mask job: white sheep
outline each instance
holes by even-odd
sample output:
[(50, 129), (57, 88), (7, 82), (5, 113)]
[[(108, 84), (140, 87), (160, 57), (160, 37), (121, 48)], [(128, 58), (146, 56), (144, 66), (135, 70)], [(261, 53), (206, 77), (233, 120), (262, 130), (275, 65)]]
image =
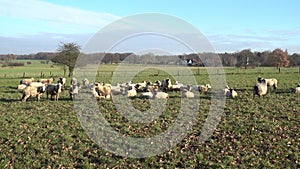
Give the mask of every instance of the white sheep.
[(254, 85), (253, 90), (253, 97), (254, 99), (255, 95), (258, 95), (259, 97), (263, 96), (267, 94), (267, 89), (268, 91), (267, 85), (265, 79), (261, 78), (261, 80), (257, 83)]
[(151, 92), (144, 92), (140, 94), (140, 98), (143, 99), (149, 99), (153, 98), (153, 93)]
[(39, 100), (40, 102), (40, 96), (45, 92), (45, 88), (47, 87), (43, 86), (37, 87), (31, 86), (27, 86), (23, 91), (22, 102), (26, 102), (26, 100), (30, 97), (36, 97), (38, 102)]
[(169, 97), (168, 93), (163, 92), (155, 90), (154, 90), (153, 94), (153, 98), (158, 99), (168, 99)]
[(49, 84), (46, 86), (46, 90), (47, 100), (48, 98), (49, 93), (51, 97), (51, 101), (54, 95), (55, 99), (53, 100), (58, 101), (59, 95), (61, 92), (62, 84), (60, 83), (57, 84)]
[(182, 91), (182, 95), (181, 93), (182, 98), (194, 98), (194, 93), (186, 89), (185, 89), (183, 90)]
[(78, 94), (81, 87), (79, 83), (75, 84), (76, 85), (72, 84), (69, 89), (69, 93), (71, 101), (72, 100), (74, 100), (77, 94)]

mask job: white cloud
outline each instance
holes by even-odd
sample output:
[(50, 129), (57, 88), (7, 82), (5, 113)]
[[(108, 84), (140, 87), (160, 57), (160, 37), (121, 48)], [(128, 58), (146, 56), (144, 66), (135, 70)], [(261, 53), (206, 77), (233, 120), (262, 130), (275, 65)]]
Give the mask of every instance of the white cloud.
[[(65, 26), (70, 27), (76, 27), (70, 30), (80, 33), (80, 29), (94, 30), (96, 31), (102, 27), (115, 20), (120, 18), (119, 17), (108, 13), (93, 12), (70, 7), (65, 6), (61, 6), (37, 0), (0, 0), (0, 16), (5, 17), (11, 18), (12, 23), (14, 19), (19, 19), (24, 20), (24, 24), (37, 23), (41, 23), (41, 30), (35, 29), (41, 32), (49, 32), (54, 31), (57, 33), (66, 33), (68, 29), (64, 28)], [(64, 31), (64, 32), (59, 32), (59, 30)]]

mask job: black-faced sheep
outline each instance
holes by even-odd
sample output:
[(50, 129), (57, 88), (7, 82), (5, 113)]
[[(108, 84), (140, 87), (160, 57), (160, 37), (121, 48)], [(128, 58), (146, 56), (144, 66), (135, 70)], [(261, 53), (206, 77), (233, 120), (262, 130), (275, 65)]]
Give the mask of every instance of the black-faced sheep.
[(168, 79), (164, 79), (162, 82), (161, 86), (161, 90), (165, 91), (169, 91), (167, 90), (171, 89), (172, 86), (171, 79), (167, 78)]
[(257, 81), (260, 83), (262, 80), (266, 80), (265, 81), (268, 87), (269, 86), (273, 86), (273, 88), (277, 90), (278, 88), (278, 83), (277, 79), (273, 78), (269, 79), (265, 79), (261, 77), (260, 78), (259, 76)]
[(296, 94), (300, 94), (300, 84), (298, 84), (297, 87), (292, 89), (291, 92)]
[(59, 95), (61, 92), (62, 84), (60, 83), (57, 84), (49, 84), (46, 86), (46, 90), (47, 100), (48, 98), (49, 93), (51, 97), (51, 101), (54, 95), (55, 99), (53, 100), (58, 101)]
[(26, 102), (26, 100), (30, 97), (36, 97), (37, 99), (38, 102), (40, 100), (40, 96), (45, 92), (45, 88), (47, 87), (43, 86), (37, 87), (31, 86), (27, 86), (23, 91), (22, 102)]
[(263, 96), (267, 94), (267, 90), (268, 90), (266, 81), (264, 80), (266, 79), (261, 78), (259, 82), (254, 85), (253, 90), (253, 97), (254, 99), (255, 95), (258, 95), (259, 97)]
[(20, 84), (28, 85), (34, 81), (34, 78), (29, 78), (31, 79), (22, 79), (20, 82)]
[(66, 78), (62, 77), (59, 77), (58, 81), (57, 82), (57, 83), (61, 83), (62, 85), (62, 90), (66, 89), (65, 88), (66, 82)]

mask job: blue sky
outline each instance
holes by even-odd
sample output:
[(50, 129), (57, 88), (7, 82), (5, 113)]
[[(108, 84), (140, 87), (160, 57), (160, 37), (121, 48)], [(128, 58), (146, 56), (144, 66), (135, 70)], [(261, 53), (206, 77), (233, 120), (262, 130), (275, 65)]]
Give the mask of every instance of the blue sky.
[(300, 52), (300, 15), (299, 13), (300, 1), (296, 0), (254, 0), (250, 1), (230, 0), (201, 0), (197, 1), (161, 0), (142, 1), (140, 0), (120, 1), (112, 0), (108, 1), (98, 0), (0, 0), (0, 18), (1, 22), (0, 35), (0, 54), (10, 53), (19, 54), (23, 54), (34, 53), (42, 51), (56, 51), (59, 42), (75, 42), (83, 46), (92, 35), (110, 23), (124, 17), (136, 14), (152, 12), (171, 15), (182, 19), (193, 25), (207, 37), (214, 47), (217, 52), (233, 52), (245, 49), (251, 49), (255, 51), (272, 50), (276, 48), (288, 49), (289, 53)]

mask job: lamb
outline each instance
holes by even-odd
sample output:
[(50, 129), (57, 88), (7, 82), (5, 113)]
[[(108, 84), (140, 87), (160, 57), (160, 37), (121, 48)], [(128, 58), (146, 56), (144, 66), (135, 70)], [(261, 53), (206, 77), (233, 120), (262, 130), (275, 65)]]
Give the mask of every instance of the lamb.
[(80, 88), (81, 88), (80, 83), (79, 83), (75, 84), (76, 85), (72, 84), (69, 89), (69, 93), (71, 101), (72, 100), (74, 100), (76, 96), (79, 92)]
[(183, 90), (182, 91), (182, 96), (181, 94), (182, 98), (194, 98), (194, 93), (186, 89), (185, 89)]
[(46, 90), (47, 100), (48, 98), (49, 93), (51, 96), (51, 101), (54, 95), (55, 99), (53, 100), (58, 101), (59, 95), (61, 92), (62, 84), (60, 83), (57, 84), (49, 84), (46, 86)]
[(29, 78), (31, 79), (23, 79), (20, 81), (20, 85), (21, 84), (27, 85), (33, 82), (34, 80), (34, 78)]
[(50, 84), (55, 80), (52, 78), (48, 78), (50, 79), (40, 79), (37, 81), (45, 84)]
[(253, 98), (256, 96), (254, 95), (258, 95), (259, 97), (263, 96), (267, 94), (267, 88), (268, 90), (267, 85), (265, 78), (264, 80), (262, 77), (258, 83), (254, 85), (253, 90)]
[(300, 84), (298, 84), (296, 88), (292, 89), (291, 92), (296, 94), (300, 94)]
[(43, 86), (38, 87), (32, 86), (27, 86), (23, 91), (22, 102), (26, 102), (26, 100), (30, 97), (36, 97), (38, 102), (39, 101), (40, 101), (41, 94), (42, 95), (45, 91), (46, 89), (45, 88), (47, 87)]
[(228, 91), (227, 89), (225, 96), (226, 94), (226, 97), (230, 98), (234, 98), (238, 96), (237, 92), (233, 89), (231, 88), (230, 87)]

